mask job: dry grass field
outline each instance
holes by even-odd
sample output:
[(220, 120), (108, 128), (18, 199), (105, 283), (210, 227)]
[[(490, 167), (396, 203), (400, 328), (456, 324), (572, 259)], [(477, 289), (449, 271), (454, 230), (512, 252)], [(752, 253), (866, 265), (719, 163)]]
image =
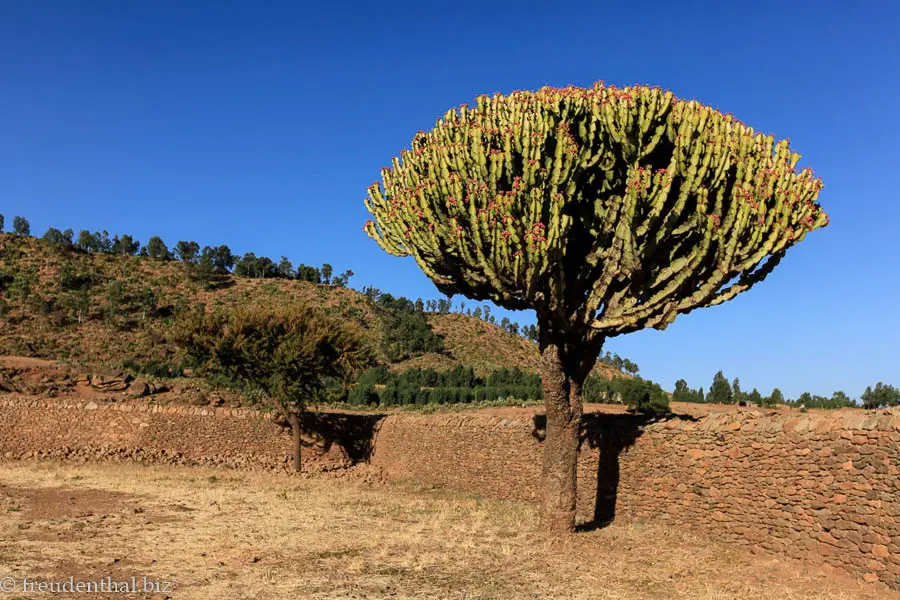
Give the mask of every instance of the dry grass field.
[[(580, 534), (568, 541), (549, 546), (535, 531), (535, 508), (517, 503), (491, 501), (418, 484), (370, 485), (361, 477), (328, 478), (190, 468), (0, 462), (0, 575), (19, 580), (19, 592), (0, 597), (233, 599), (441, 598), (450, 599), (644, 599), (677, 598), (707, 600), (900, 598), (899, 594), (784, 558), (754, 555), (657, 524), (614, 524), (604, 529)], [(132, 576), (174, 581), (174, 591), (161, 595), (21, 594), (21, 579), (64, 580), (71, 576), (80, 581), (128, 581)]]

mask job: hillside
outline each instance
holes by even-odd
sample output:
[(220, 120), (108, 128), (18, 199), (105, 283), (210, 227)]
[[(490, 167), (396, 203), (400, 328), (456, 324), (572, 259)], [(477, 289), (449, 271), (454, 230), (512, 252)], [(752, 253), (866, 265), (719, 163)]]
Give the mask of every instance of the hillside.
[[(305, 301), (358, 322), (368, 333), (374, 347), (379, 348), (385, 329), (383, 313), (368, 297), (353, 289), (289, 279), (260, 279), (228, 275), (209, 283), (190, 276), (183, 263), (136, 256), (86, 252), (51, 244), (39, 239), (0, 233), (0, 355), (16, 355), (68, 361), (75, 364), (126, 367), (157, 365), (179, 367), (177, 350), (165, 336), (175, 312), (202, 305), (208, 309), (255, 301), (270, 303)], [(470, 366), (479, 374), (503, 367), (518, 367), (529, 372), (538, 370), (539, 357), (536, 344), (483, 320), (462, 314), (424, 313), (433, 331), (443, 338), (444, 350), (392, 361), (381, 351), (379, 362), (397, 372), (413, 367), (446, 370), (458, 365)], [(595, 371), (608, 378), (619, 372), (599, 362)]]

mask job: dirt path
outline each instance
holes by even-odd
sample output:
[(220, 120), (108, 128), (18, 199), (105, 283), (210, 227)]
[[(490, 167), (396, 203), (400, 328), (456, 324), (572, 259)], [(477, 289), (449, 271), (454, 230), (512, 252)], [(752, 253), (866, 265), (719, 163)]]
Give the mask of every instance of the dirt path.
[[(898, 600), (900, 595), (815, 567), (787, 559), (754, 555), (657, 524), (613, 525), (550, 547), (536, 531), (536, 516), (532, 507), (509, 502), (496, 502), (416, 484), (372, 487), (357, 481), (184, 468), (119, 465), (65, 465), (50, 463), (0, 463), (0, 578), (11, 577), (20, 585), (25, 576), (33, 580), (122, 581), (174, 582), (174, 592), (159, 594), (153, 598), (297, 598), (610, 599), (819, 599), (824, 600), (876, 598)], [(45, 595), (44, 597), (99, 598), (97, 594)], [(150, 593), (109, 595), (116, 598), (150, 598)]]

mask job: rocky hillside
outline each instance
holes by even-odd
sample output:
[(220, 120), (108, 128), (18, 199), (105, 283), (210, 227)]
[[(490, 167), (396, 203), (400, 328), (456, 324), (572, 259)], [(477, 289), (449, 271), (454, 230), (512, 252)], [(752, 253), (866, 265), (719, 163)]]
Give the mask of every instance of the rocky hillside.
[[(0, 354), (67, 361), (74, 364), (132, 369), (177, 370), (180, 365), (177, 349), (167, 340), (168, 329), (176, 312), (204, 304), (207, 310), (250, 301), (279, 302), (306, 301), (358, 322), (370, 334), (373, 345), (380, 348), (386, 321), (382, 310), (366, 296), (353, 289), (286, 279), (259, 279), (227, 275), (212, 280), (199, 278), (179, 261), (165, 261), (146, 257), (83, 252), (29, 237), (0, 234)], [(421, 366), (444, 370), (458, 365), (471, 366), (479, 374), (502, 367), (516, 367), (533, 372), (538, 368), (538, 354), (536, 344), (483, 320), (460, 314), (424, 313), (430, 327), (443, 341), (443, 352), (425, 353), (392, 361), (382, 352), (381, 363), (396, 371)], [(598, 363), (597, 372), (607, 377), (619, 372)]]

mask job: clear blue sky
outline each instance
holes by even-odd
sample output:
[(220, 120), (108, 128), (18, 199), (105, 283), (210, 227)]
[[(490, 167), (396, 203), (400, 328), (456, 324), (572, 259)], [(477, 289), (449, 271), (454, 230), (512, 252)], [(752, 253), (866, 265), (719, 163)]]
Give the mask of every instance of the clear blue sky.
[(131, 233), (141, 240), (160, 234), (170, 245), (180, 239), (229, 244), (233, 250), (355, 270), (354, 287), (373, 285), (397, 295), (439, 297), (412, 259), (388, 257), (363, 233), (365, 188), (420, 129), (428, 129), (443, 112), (482, 93), (564, 85), (654, 83), (728, 111), (759, 130), (788, 138), (826, 184), (820, 198), (832, 218), (832, 226), (809, 235), (761, 286), (724, 305), (682, 316), (665, 332), (647, 331), (609, 341), (606, 348), (636, 360), (645, 375), (671, 389), (678, 377), (707, 388), (716, 369), (766, 393), (777, 385), (790, 397), (805, 391), (827, 395), (840, 388), (855, 397), (878, 379), (900, 385), (897, 243), (900, 117), (897, 112), (900, 74), (900, 9), (895, 2), (547, 2), (303, 2), (22, 0), (0, 4), (0, 214), (26, 216), (39, 236), (49, 226)]

